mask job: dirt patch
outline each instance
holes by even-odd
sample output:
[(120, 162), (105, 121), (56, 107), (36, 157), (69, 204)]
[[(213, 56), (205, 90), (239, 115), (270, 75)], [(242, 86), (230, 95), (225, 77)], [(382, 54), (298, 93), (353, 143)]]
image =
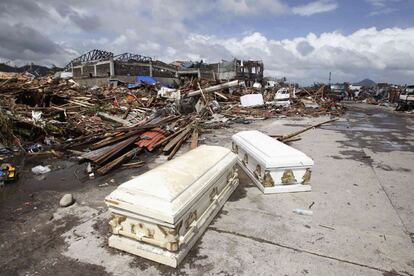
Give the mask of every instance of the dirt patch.
[(411, 172), (411, 169), (403, 168), (394, 168), (390, 166), (385, 164), (379, 163), (380, 164), (376, 164), (375, 167), (381, 169), (385, 171), (389, 171), (406, 172)]
[[(3, 240), (0, 256), (2, 271), (7, 273), (3, 275), (31, 274), (36, 271), (44, 270), (46, 268), (51, 268), (57, 265), (64, 258), (60, 259), (55, 256), (60, 256), (59, 252), (64, 249), (65, 245), (64, 241), (61, 235), (79, 223), (79, 219), (74, 216), (66, 216), (65, 218), (47, 223), (48, 217), (35, 217), (29, 218), (23, 223), (20, 226), (16, 231), (6, 231), (3, 226), (1, 233), (1, 240)], [(61, 272), (67, 271), (65, 268)]]
[(340, 151), (340, 154), (344, 156), (345, 159), (347, 159), (361, 162), (370, 166), (372, 166), (373, 160), (370, 156), (366, 155), (363, 151), (359, 150), (347, 150), (343, 151)]

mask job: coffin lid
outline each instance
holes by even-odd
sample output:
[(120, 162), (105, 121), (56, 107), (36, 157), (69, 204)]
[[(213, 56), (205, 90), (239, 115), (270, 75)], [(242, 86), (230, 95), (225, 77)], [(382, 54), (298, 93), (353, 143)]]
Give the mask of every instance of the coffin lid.
[(241, 147), (260, 163), (264, 164), (265, 169), (285, 167), (294, 167), (313, 166), (314, 161), (302, 152), (291, 147), (259, 131), (254, 130), (252, 131), (242, 131), (232, 136), (233, 141)]
[(177, 222), (186, 210), (190, 207), (192, 203), (208, 189), (224, 170), (236, 162), (236, 155), (226, 148), (215, 146), (209, 146), (203, 145), (188, 152), (183, 155), (165, 163), (133, 179), (122, 184), (105, 199), (107, 204), (113, 207), (132, 212), (148, 218), (162, 221), (173, 224)]

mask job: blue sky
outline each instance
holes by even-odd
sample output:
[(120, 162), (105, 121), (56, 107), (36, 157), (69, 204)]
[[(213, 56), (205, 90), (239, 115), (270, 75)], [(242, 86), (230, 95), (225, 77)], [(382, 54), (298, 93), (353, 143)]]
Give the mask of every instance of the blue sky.
[[(223, 14), (205, 14), (203, 17), (186, 21), (186, 25), (196, 32), (207, 33), (213, 33), (221, 37), (237, 34), (240, 36), (247, 32), (253, 32), (257, 31), (263, 33), (266, 37), (279, 40), (286, 39), (291, 39), (301, 36), (305, 36), (311, 32), (318, 34), (326, 32), (340, 31), (345, 34), (349, 34), (363, 28), (374, 27), (381, 29), (392, 27), (398, 27), (405, 28), (414, 26), (414, 0), (400, 1), (378, 1), (385, 5), (378, 8), (368, 1), (360, 0), (350, 0), (348, 1), (326, 1), (338, 4), (337, 8), (329, 12), (323, 12), (308, 16), (293, 15), (289, 13), (272, 16), (254, 16), (235, 21), (233, 16), (223, 17)], [(313, 2), (314, 1), (297, 0), (287, 1), (293, 7)]]
[(204, 60), (213, 62), (223, 59), (241, 58), (248, 59), (263, 59), (265, 66), (265, 74), (278, 77), (286, 77), (290, 80), (304, 84), (325, 81), (331, 70), (335, 81), (357, 81), (366, 77), (383, 82), (403, 83), (414, 82), (414, 0), (268, 0), (201, 0), (197, 1), (185, 0), (170, 1), (166, 0), (108, 0), (104, 1), (84, 0), (45, 0), (41, 1), (23, 0), (1, 0), (0, 5), (0, 60), (18, 64), (33, 62), (48, 65), (54, 64), (62, 66), (82, 53), (95, 48), (111, 51), (115, 53), (130, 52), (152, 56), (166, 61), (181, 60)]

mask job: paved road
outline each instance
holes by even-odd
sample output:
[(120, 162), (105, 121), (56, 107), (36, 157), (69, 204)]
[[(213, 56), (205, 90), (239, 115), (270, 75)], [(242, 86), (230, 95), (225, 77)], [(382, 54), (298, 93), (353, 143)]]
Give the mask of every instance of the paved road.
[[(312, 192), (290, 194), (264, 195), (242, 174), (241, 184), (180, 267), (175, 270), (106, 247), (108, 213), (101, 200), (117, 186), (100, 187), (94, 182), (73, 190), (78, 203), (67, 209), (57, 209), (58, 199), (63, 191), (50, 189), (34, 196), (33, 202), (39, 208), (0, 223), (0, 269), (3, 275), (28, 274), (48, 275), (52, 274), (91, 275), (159, 275), (205, 274), (222, 275), (414, 275), (414, 181), (414, 134), (413, 116), (406, 114), (399, 114), (382, 107), (354, 104), (346, 115), (338, 122), (304, 133), (301, 140), (291, 144), (315, 159), (312, 181)], [(259, 129), (270, 134), (281, 134), (296, 130), (308, 124), (323, 121), (325, 118), (268, 120), (249, 125), (239, 125), (231, 129), (220, 129), (208, 137), (205, 143), (230, 146), (229, 138), (231, 134), (244, 129)], [(312, 204), (313, 216), (296, 215), (291, 211), (295, 208), (307, 208)]]

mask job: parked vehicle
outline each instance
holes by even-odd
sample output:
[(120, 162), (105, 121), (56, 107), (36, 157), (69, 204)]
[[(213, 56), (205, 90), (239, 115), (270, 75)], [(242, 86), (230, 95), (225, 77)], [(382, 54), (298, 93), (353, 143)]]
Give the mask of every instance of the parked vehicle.
[(400, 94), (398, 105), (397, 104), (396, 110), (401, 111), (411, 110), (414, 109), (414, 85), (410, 85), (406, 87)]
[(347, 95), (346, 88), (345, 84), (341, 84), (337, 83), (339, 84), (332, 84), (329, 86), (329, 90), (326, 96), (337, 100), (343, 100), (346, 96)]

